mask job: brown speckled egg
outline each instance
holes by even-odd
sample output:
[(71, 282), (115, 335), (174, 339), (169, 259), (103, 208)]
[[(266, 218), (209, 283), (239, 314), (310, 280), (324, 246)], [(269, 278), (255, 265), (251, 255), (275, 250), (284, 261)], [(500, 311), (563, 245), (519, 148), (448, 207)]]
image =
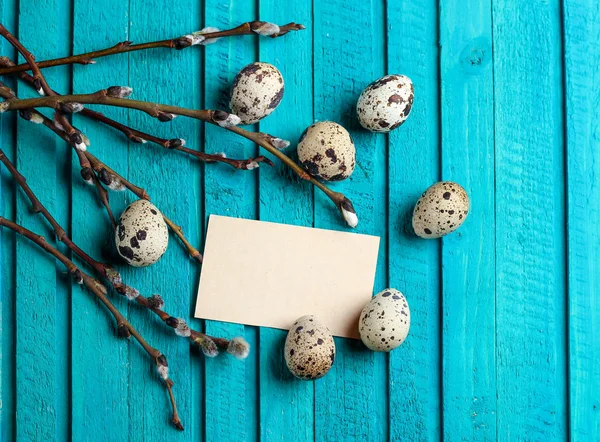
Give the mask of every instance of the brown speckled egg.
[(410, 78), (403, 75), (387, 75), (368, 85), (359, 97), (357, 105), (357, 113), (360, 124), (365, 128), (373, 132), (389, 132), (400, 126), (409, 116), (412, 106), (414, 98), (414, 88)]
[(245, 67), (236, 75), (231, 92), (230, 104), (231, 112), (240, 118), (242, 124), (253, 124), (272, 113), (282, 100), (284, 89), (284, 83), (283, 78), (279, 70), (271, 64), (259, 62), (249, 64)]
[(335, 122), (324, 121), (315, 123), (307, 128), (301, 136), (298, 146), (298, 154), (299, 160), (305, 169), (313, 176), (329, 181), (339, 181), (348, 178), (354, 170), (356, 153), (353, 141), (347, 130)]
[(122, 214), (116, 229), (115, 238), (117, 251), (129, 264), (135, 267), (145, 267), (157, 262), (167, 249), (168, 243), (168, 229), (161, 213), (153, 204), (145, 200), (137, 200), (128, 206)]
[(366, 305), (361, 314), (359, 320), (359, 333), (362, 341), (370, 350), (387, 352), (396, 348), (404, 342), (408, 334), (410, 326), (410, 310), (407, 302), (403, 294), (396, 289), (388, 288), (379, 293)]
[(322, 377), (329, 371), (333, 364), (335, 357), (335, 344), (332, 336), (327, 327), (320, 322), (315, 316), (308, 315), (301, 317), (295, 321), (289, 331), (285, 342), (284, 355), (287, 366), (293, 375), (298, 378), (304, 380), (314, 380)]
[(415, 234), (423, 238), (439, 238), (452, 232), (460, 227), (465, 220), (469, 212), (470, 204), (469, 198), (466, 192), (459, 184), (452, 182), (439, 182), (434, 184), (425, 191), (417, 202), (413, 212), (412, 223)]

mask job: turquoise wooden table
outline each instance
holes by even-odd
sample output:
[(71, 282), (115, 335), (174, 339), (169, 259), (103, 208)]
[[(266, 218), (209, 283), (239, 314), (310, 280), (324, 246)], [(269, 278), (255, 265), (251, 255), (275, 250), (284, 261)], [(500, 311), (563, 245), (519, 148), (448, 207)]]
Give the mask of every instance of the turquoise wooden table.
[[(369, 353), (357, 342), (337, 339), (338, 357), (329, 375), (313, 383), (293, 380), (282, 362), (283, 331), (191, 319), (200, 269), (175, 239), (161, 262), (146, 270), (119, 267), (127, 280), (147, 294), (162, 293), (170, 309), (212, 335), (245, 336), (253, 350), (245, 363), (226, 357), (207, 359), (149, 314), (115, 294), (110, 297), (152, 344), (168, 356), (185, 433), (170, 427), (168, 395), (138, 345), (117, 339), (110, 318), (85, 290), (73, 285), (61, 266), (9, 231), (1, 231), (1, 441), (168, 440), (244, 441), (517, 440), (600, 441), (600, 81), (600, 6), (596, 0), (426, 0), (422, 1), (334, 0), (203, 0), (1, 0), (2, 21), (42, 60), (106, 47), (126, 39), (140, 42), (174, 37), (209, 26), (228, 28), (252, 19), (304, 23), (307, 29), (278, 39), (239, 37), (181, 51), (158, 49), (99, 59), (95, 65), (45, 69), (49, 82), (60, 92), (90, 92), (115, 84), (132, 86), (135, 98), (200, 108), (225, 108), (231, 79), (242, 66), (257, 59), (277, 65), (287, 82), (281, 106), (255, 128), (295, 141), (314, 120), (335, 120), (349, 128), (357, 144), (358, 166), (350, 180), (334, 185), (352, 199), (361, 219), (357, 231), (382, 237), (375, 288), (396, 287), (406, 294), (412, 311), (412, 328), (406, 343), (390, 354)], [(75, 114), (74, 122), (93, 141), (89, 149), (149, 192), (153, 200), (200, 246), (209, 213), (345, 230), (329, 201), (280, 165), (244, 173), (216, 164), (203, 165), (189, 157), (148, 145), (130, 145), (116, 133)], [(111, 254), (110, 225), (91, 188), (82, 183), (72, 151), (49, 132), (11, 115), (1, 116), (1, 143), (39, 196), (79, 244), (99, 259)], [(411, 118), (388, 137), (361, 131), (352, 109), (363, 87), (387, 72), (411, 76), (416, 92)], [(459, 231), (441, 240), (419, 240), (407, 229), (413, 205), (422, 191), (439, 179), (461, 182), (471, 196), (472, 212)], [(163, 137), (184, 137), (191, 148), (243, 157), (256, 155), (256, 147), (215, 127), (180, 118), (163, 125), (139, 112), (105, 108), (106, 114)], [(28, 202), (2, 169), (0, 201), (1, 214), (50, 237), (49, 225), (30, 211)], [(111, 202), (117, 214), (133, 199), (131, 194), (111, 193)], [(22, 96), (32, 96), (26, 85), (6, 80)], [(7, 43), (2, 41), (2, 54), (16, 56)]]

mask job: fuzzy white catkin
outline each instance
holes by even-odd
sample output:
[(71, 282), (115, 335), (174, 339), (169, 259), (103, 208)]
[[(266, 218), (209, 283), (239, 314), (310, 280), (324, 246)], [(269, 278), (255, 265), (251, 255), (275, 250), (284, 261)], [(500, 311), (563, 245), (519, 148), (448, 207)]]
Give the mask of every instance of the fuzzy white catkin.
[[(218, 32), (220, 31), (220, 29), (215, 27), (206, 27), (199, 31), (193, 34), (195, 35), (198, 34), (204, 34)], [(206, 38), (200, 43), (205, 46), (208, 45), (215, 43), (221, 38), (218, 37), (216, 38)]]
[(181, 318), (178, 318), (178, 324), (176, 328), (174, 328), (175, 333), (179, 336), (184, 337), (188, 337), (191, 335), (191, 331), (185, 320)]
[(224, 128), (227, 128), (236, 126), (240, 124), (241, 120), (237, 115), (233, 114), (229, 114), (225, 120), (219, 121), (218, 120), (218, 125)]
[(341, 209), (343, 217), (349, 227), (354, 228), (358, 225), (358, 218), (356, 214), (356, 213), (351, 212), (343, 208)]
[(228, 345), (227, 352), (232, 355), (239, 359), (245, 359), (249, 354), (250, 350), (250, 346), (248, 342), (244, 338), (240, 337), (236, 337), (231, 339)]
[(157, 370), (161, 377), (165, 380), (167, 380), (169, 371), (168, 367), (163, 365), (158, 365), (157, 368)]
[(42, 124), (44, 121), (44, 119), (42, 115), (34, 112), (31, 117), (30, 122), (34, 123), (35, 124)]

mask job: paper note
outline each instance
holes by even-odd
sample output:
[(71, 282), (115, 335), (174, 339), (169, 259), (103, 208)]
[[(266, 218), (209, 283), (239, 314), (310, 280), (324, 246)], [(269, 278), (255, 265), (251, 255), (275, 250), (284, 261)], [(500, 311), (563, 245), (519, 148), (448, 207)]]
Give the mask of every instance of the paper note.
[(334, 336), (358, 338), (357, 322), (361, 312), (372, 296), (379, 243), (379, 237), (211, 215), (209, 222), (195, 315), (200, 318), (251, 325), (288, 329), (299, 316), (315, 315), (327, 326)]

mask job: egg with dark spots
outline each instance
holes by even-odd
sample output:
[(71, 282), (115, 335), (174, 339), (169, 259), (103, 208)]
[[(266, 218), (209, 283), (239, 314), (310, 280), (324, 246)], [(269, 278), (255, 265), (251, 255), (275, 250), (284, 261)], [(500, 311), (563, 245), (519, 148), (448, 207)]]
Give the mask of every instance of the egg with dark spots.
[(356, 154), (354, 142), (346, 129), (335, 122), (324, 121), (315, 123), (307, 128), (301, 136), (298, 146), (298, 159), (307, 172), (316, 177), (328, 181), (340, 181), (349, 177), (355, 168)]
[(282, 100), (284, 91), (284, 83), (283, 78), (279, 70), (271, 64), (259, 62), (255, 62), (248, 65), (241, 70), (236, 76), (233, 83), (230, 100), (230, 106), (231, 112), (240, 118), (242, 124), (253, 124), (271, 114), (276, 108)]
[(387, 75), (375, 81), (367, 86), (358, 99), (357, 108), (357, 113), (360, 124), (365, 128), (373, 132), (389, 132), (399, 127), (408, 117), (411, 111), (414, 99), (414, 87), (409, 77), (402, 75)]
[(156, 263), (168, 248), (168, 229), (161, 213), (153, 204), (145, 200), (137, 200), (128, 206), (120, 217), (115, 234), (116, 248), (119, 254), (131, 265), (135, 267), (144, 267)]
[(314, 380), (323, 377), (331, 368), (335, 359), (335, 344), (332, 336), (327, 327), (323, 324), (314, 316), (313, 315), (303, 316), (296, 320), (290, 329), (285, 342), (284, 351), (284, 356), (286, 364), (291, 373), (296, 377), (303, 380)]
[(424, 192), (417, 202), (413, 212), (412, 221), (412, 225), (416, 235), (423, 238), (438, 238), (448, 234), (456, 230), (463, 224), (467, 217), (470, 209), (470, 200), (465, 190), (457, 183), (447, 181), (435, 183)]
[(362, 342), (370, 349), (374, 351), (388, 352), (400, 346), (405, 340), (408, 334), (410, 327), (410, 310), (405, 296), (399, 291), (392, 288), (388, 288), (379, 293), (366, 305), (361, 314), (359, 320), (359, 332)]

